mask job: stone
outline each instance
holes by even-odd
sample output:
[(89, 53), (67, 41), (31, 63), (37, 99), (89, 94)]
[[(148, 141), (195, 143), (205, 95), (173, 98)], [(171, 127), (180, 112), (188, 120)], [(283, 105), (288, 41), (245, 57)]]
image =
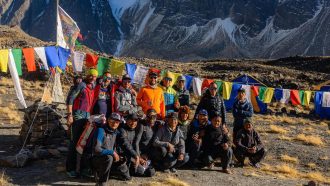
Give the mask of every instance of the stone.
[(58, 147), (57, 150), (58, 150), (62, 153), (64, 153), (68, 152), (68, 148), (66, 147), (65, 147), (61, 146), (63, 147)]
[(0, 166), (7, 167), (24, 167), (30, 158), (29, 157), (27, 154), (19, 154), (15, 156), (13, 156), (1, 157), (0, 160)]

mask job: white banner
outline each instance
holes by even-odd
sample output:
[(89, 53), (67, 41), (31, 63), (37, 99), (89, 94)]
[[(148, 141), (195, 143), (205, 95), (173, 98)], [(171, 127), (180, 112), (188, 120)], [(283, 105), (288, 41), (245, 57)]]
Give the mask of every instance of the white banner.
[(75, 51), (73, 55), (73, 70), (76, 72), (82, 72), (83, 67), (84, 63), (85, 56), (86, 54), (82, 52), (77, 52)]
[(144, 85), (145, 80), (148, 72), (149, 71), (149, 67), (138, 66), (135, 72), (134, 77), (134, 83), (141, 85), (141, 86)]
[(47, 60), (45, 52), (45, 48), (43, 47), (35, 47), (34, 49), (38, 56), (41, 60), (45, 68), (45, 70), (49, 70), (48, 63), (47, 65)]

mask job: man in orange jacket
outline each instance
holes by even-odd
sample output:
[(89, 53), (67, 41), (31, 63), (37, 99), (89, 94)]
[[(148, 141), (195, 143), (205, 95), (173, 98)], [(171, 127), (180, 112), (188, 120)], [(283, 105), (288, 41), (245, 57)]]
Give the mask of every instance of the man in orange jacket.
[(157, 113), (157, 114), (160, 119), (164, 119), (165, 117), (165, 111), (164, 94), (162, 89), (157, 86), (157, 82), (158, 74), (154, 72), (150, 72), (148, 75), (148, 85), (145, 86), (141, 88), (138, 94), (136, 99), (139, 106), (141, 106), (145, 114), (149, 109), (154, 109)]

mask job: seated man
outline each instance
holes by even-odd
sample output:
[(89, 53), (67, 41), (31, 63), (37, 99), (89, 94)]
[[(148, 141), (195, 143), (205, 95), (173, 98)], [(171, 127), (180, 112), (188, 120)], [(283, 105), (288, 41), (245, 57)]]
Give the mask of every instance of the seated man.
[(95, 174), (95, 179), (98, 185), (105, 185), (109, 178), (110, 170), (115, 170), (119, 171), (121, 176), (122, 176), (123, 180), (129, 180), (131, 179), (128, 168), (126, 164), (123, 160), (124, 158), (119, 156), (116, 150), (116, 146), (117, 142), (116, 143), (118, 133), (117, 129), (119, 125), (122, 120), (121, 116), (117, 113), (112, 113), (110, 117), (107, 120), (107, 125), (103, 127), (98, 128), (97, 133), (97, 138), (96, 143), (94, 148), (95, 154), (92, 159), (92, 164)]
[(115, 112), (118, 112), (125, 116), (129, 114), (138, 113), (139, 110), (143, 110), (137, 104), (136, 97), (136, 93), (134, 89), (132, 88), (131, 83), (131, 78), (127, 74), (122, 77), (122, 82), (120, 86), (116, 91), (115, 96)]
[(142, 133), (142, 130), (139, 129), (138, 124), (139, 119), (137, 115), (135, 114), (131, 114), (127, 116), (127, 121), (125, 125), (121, 128), (119, 129), (120, 133), (120, 135), (121, 153), (124, 154), (127, 160), (127, 163), (131, 172), (131, 174), (138, 176), (147, 176), (151, 177), (155, 174), (155, 170), (150, 166), (150, 161), (140, 156), (139, 146), (140, 138), (137, 137), (141, 135), (138, 133)]
[(154, 149), (154, 158), (156, 162), (164, 172), (176, 172), (176, 168), (177, 168), (185, 164), (189, 160), (189, 156), (185, 152), (185, 145), (182, 134), (181, 130), (177, 127), (178, 123), (178, 118), (177, 113), (172, 112), (167, 115), (166, 122), (163, 127), (159, 128), (155, 136), (155, 139), (153, 143)]
[(259, 168), (260, 167), (259, 162), (265, 157), (266, 151), (262, 143), (259, 135), (253, 128), (251, 119), (247, 119), (245, 120), (244, 121), (244, 129), (241, 129), (238, 133), (235, 140), (237, 145), (236, 150), (235, 148), (234, 154), (236, 158), (238, 161), (238, 165), (242, 167), (244, 164), (245, 157), (248, 157), (250, 161), (250, 165), (254, 167)]
[(201, 152), (202, 138), (204, 135), (204, 130), (210, 123), (208, 119), (208, 113), (207, 111), (203, 109), (198, 113), (197, 119), (194, 119), (190, 125), (187, 134), (186, 144), (187, 146), (187, 152), (189, 153), (190, 157), (190, 164), (194, 166), (196, 165), (197, 158), (200, 156)]
[(219, 157), (221, 158), (221, 162), (223, 171), (224, 173), (231, 174), (231, 172), (229, 169), (229, 165), (232, 159), (232, 155), (233, 153), (229, 143), (230, 143), (229, 137), (227, 132), (222, 126), (221, 117), (221, 113), (213, 115), (211, 122), (211, 125), (206, 126), (205, 130), (205, 134), (202, 139), (202, 149), (203, 153), (201, 157), (202, 157), (204, 163), (210, 167), (212, 169), (214, 166), (214, 160)]

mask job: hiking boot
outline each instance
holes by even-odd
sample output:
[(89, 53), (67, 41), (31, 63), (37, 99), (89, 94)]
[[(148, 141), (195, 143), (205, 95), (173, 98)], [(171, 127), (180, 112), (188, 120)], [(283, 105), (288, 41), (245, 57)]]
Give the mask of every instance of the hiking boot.
[(222, 172), (228, 174), (232, 174), (232, 171), (228, 169), (223, 169)]
[(74, 171), (70, 171), (65, 173), (71, 178), (77, 178), (78, 176), (78, 174)]
[(166, 173), (170, 173), (170, 170), (168, 169), (164, 169), (163, 172)]
[(249, 165), (255, 168), (259, 169), (260, 168), (260, 164), (259, 163), (255, 163), (249, 162)]
[(208, 166), (208, 169), (213, 170), (214, 168), (214, 163), (210, 163)]
[(172, 168), (169, 170), (173, 173), (176, 173), (177, 171), (177, 169), (173, 168)]
[(240, 168), (244, 167), (244, 162), (237, 162), (235, 165), (235, 167), (240, 167)]

